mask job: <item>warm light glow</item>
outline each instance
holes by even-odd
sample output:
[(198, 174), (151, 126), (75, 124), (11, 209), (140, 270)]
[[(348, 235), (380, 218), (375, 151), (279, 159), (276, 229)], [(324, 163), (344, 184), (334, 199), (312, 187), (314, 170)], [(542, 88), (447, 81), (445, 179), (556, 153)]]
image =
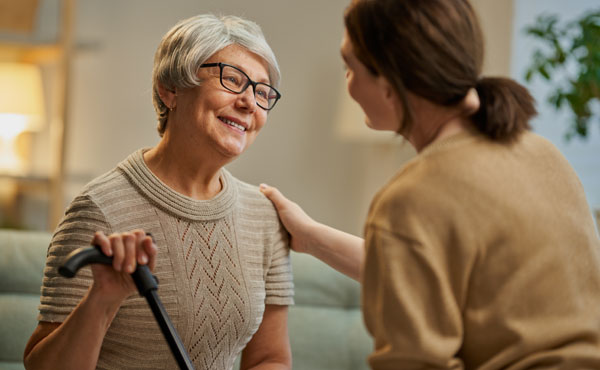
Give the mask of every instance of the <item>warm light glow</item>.
[(39, 68), (33, 64), (15, 63), (0, 63), (0, 135), (5, 132), (9, 133), (13, 133), (19, 129), (22, 131), (26, 130), (31, 131), (39, 129), (43, 121), (44, 111), (43, 96), (41, 74)]
[(0, 137), (0, 172), (9, 174), (13, 174), (17, 175), (22, 174), (23, 170), (25, 164), (22, 158), (18, 155), (16, 145), (16, 141), (13, 139), (7, 139)]
[(28, 126), (29, 119), (26, 115), (3, 113), (5, 114), (0, 113), (0, 138), (7, 140), (15, 139), (18, 135), (26, 130)]
[(44, 118), (44, 109), (41, 73), (38, 67), (32, 64), (12, 63), (0, 63), (0, 171), (6, 173), (19, 173), (25, 170), (25, 160), (19, 154), (17, 148), (17, 136), (26, 131), (34, 131), (40, 129)]

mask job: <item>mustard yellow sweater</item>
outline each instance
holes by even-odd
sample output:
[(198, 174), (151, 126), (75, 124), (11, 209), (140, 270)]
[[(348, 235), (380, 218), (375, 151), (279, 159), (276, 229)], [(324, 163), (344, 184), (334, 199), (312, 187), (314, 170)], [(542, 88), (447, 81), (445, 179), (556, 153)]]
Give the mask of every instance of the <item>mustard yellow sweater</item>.
[(548, 141), (528, 131), (514, 144), (494, 143), (475, 133), (461, 133), (431, 145), (405, 166), (378, 194), (372, 203), (365, 230), (367, 255), (364, 270), (363, 298), (364, 316), (368, 329), (375, 339), (375, 349), (369, 359), (372, 369), (600, 369), (600, 243), (581, 184), (565, 158)]
[[(146, 167), (141, 150), (131, 155), (116, 168), (90, 183), (72, 203), (54, 235), (49, 249), (43, 282), (39, 321), (62, 322), (85, 294), (92, 279), (90, 267), (83, 269), (74, 279), (65, 279), (57, 274), (57, 269), (69, 252), (79, 247), (88, 246), (96, 229), (108, 234), (140, 228), (152, 233), (158, 248), (155, 274), (159, 280), (158, 293), (185, 346), (196, 369), (230, 370), (237, 356), (259, 327), (266, 304), (288, 305), (293, 303), (293, 287), (286, 232), (280, 223), (272, 203), (253, 186), (239, 181), (223, 168), (221, 173), (222, 191), (212, 199), (203, 201), (183, 196), (167, 187)], [(168, 346), (144, 298), (134, 294), (123, 303), (104, 339), (98, 363), (98, 369), (177, 369)]]

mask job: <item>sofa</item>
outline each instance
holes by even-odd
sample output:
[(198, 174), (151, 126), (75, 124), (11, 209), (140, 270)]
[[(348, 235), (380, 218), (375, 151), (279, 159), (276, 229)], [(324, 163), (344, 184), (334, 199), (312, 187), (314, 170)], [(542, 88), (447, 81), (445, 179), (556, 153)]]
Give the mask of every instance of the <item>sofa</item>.
[[(321, 262), (310, 256), (293, 253), (292, 260), (295, 288), (295, 305), (290, 307), (289, 316), (289, 332), (292, 349), (294, 370), (360, 370), (368, 368), (366, 358), (372, 348), (372, 341), (365, 331), (359, 306), (359, 287), (357, 283), (333, 270)], [(36, 318), (39, 301), (40, 286), (47, 248), (51, 235), (44, 232), (20, 231), (0, 229), (0, 321), (0, 370), (10, 370), (23, 369), (22, 356), (26, 342), (37, 324)]]

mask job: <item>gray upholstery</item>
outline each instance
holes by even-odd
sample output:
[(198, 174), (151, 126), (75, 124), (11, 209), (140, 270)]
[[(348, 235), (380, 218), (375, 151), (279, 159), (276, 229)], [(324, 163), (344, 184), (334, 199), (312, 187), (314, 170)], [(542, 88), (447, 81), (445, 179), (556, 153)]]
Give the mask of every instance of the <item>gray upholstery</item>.
[(41, 232), (29, 232), (5, 230), (0, 230), (0, 319), (2, 323), (0, 327), (0, 370), (23, 369), (22, 358), (25, 345), (37, 324), (36, 316), (39, 303), (40, 288), (47, 249), (50, 239), (50, 234)]
[(365, 330), (359, 306), (360, 287), (358, 283), (330, 268), (315, 258), (307, 255), (294, 253), (292, 259), (295, 289), (295, 305), (290, 307), (289, 318), (289, 333), (293, 356), (293, 370), (353, 370), (368, 369), (366, 358), (372, 348), (372, 342)]

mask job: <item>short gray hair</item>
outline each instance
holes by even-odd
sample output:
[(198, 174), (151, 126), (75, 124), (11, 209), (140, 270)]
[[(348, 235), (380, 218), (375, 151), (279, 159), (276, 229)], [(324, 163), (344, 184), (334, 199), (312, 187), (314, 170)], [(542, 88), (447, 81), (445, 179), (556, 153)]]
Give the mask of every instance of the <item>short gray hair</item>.
[(168, 108), (159, 96), (158, 89), (159, 84), (170, 90), (195, 87), (200, 85), (201, 81), (197, 76), (198, 67), (215, 53), (228, 46), (234, 44), (240, 45), (264, 59), (268, 65), (269, 71), (270, 84), (277, 88), (280, 81), (280, 71), (275, 55), (266, 41), (261, 29), (256, 23), (236, 16), (223, 16), (219, 17), (212, 14), (202, 14), (180, 21), (164, 35), (155, 53), (152, 79), (153, 97), (153, 102), (158, 118), (158, 135), (163, 136), (166, 126), (168, 115)]

